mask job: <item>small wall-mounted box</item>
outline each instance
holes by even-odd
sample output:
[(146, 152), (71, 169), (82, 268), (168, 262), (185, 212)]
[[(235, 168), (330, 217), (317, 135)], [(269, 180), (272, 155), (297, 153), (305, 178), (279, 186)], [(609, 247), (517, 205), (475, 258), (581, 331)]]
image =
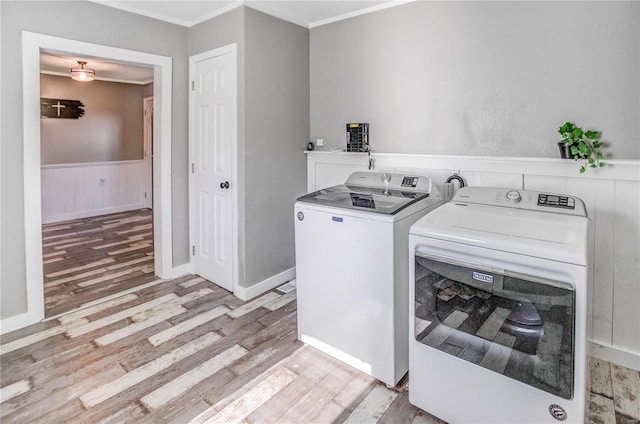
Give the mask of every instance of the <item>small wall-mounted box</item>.
[(346, 123), (346, 152), (365, 152), (369, 151), (369, 123)]

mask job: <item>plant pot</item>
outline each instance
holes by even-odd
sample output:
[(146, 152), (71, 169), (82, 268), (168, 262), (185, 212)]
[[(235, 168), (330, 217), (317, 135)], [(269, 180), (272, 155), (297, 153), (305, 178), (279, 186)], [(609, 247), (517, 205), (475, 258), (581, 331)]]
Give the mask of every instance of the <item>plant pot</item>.
[(560, 151), (560, 154), (561, 158), (566, 159), (573, 159), (573, 155), (571, 153), (571, 147), (561, 142), (558, 142), (558, 147)]

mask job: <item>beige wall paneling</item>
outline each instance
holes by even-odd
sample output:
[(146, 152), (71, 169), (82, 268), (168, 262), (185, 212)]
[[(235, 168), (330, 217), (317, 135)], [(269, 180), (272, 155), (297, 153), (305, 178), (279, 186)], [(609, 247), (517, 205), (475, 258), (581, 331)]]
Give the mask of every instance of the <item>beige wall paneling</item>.
[(567, 194), (567, 178), (560, 176), (534, 175), (524, 175), (524, 181), (523, 188), (527, 190), (543, 191), (561, 194)]
[(640, 189), (638, 181), (616, 181), (615, 194), (615, 211), (614, 254), (613, 303), (613, 345), (634, 352), (640, 351), (640, 309), (637, 304), (640, 299), (640, 260), (640, 214), (639, 197)]
[(343, 184), (347, 178), (352, 172), (361, 171), (366, 171), (368, 168), (368, 160), (366, 154), (356, 153), (331, 153), (325, 152), (319, 155), (307, 153), (307, 192), (312, 192), (319, 189), (339, 184)]
[(467, 182), (469, 186), (476, 186), (493, 187), (521, 189), (523, 186), (523, 175), (516, 173), (509, 173), (481, 171), (466, 171), (464, 170), (460, 173)]
[(614, 283), (615, 242), (614, 235), (616, 226), (615, 201), (616, 189), (615, 191), (616, 181), (610, 181), (596, 180), (594, 185), (595, 195), (594, 203), (595, 209), (591, 217), (594, 230), (594, 261), (592, 317), (592, 338), (596, 341), (608, 345), (613, 345), (613, 337), (612, 332), (613, 328), (614, 290)]
[(51, 165), (42, 167), (42, 215), (43, 223), (49, 223), (138, 209), (144, 208), (144, 160), (135, 161), (109, 162), (66, 165)]

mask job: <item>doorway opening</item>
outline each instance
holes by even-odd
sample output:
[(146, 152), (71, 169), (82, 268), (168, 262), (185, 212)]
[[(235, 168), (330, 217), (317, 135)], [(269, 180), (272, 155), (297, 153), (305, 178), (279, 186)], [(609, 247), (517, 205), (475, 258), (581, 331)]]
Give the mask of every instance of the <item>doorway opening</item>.
[[(110, 297), (155, 280), (152, 211), (152, 174), (153, 68), (112, 62), (101, 58), (41, 52), (40, 66), (42, 194), (44, 301), (46, 318), (69, 312), (106, 297)], [(87, 64), (95, 74), (92, 81), (75, 81), (69, 77), (69, 70), (76, 62)]]
[(24, 203), (26, 284), (27, 304), (25, 313), (3, 320), (3, 330), (10, 331), (38, 322), (44, 318), (44, 303), (42, 237), (40, 104), (39, 91), (40, 72), (39, 65), (41, 51), (98, 57), (121, 63), (153, 67), (153, 92), (155, 112), (153, 170), (154, 174), (153, 197), (154, 272), (160, 279), (173, 277), (171, 219), (171, 107), (172, 59), (168, 57), (39, 34), (24, 31), (22, 35), (23, 47), (23, 124), (24, 146)]

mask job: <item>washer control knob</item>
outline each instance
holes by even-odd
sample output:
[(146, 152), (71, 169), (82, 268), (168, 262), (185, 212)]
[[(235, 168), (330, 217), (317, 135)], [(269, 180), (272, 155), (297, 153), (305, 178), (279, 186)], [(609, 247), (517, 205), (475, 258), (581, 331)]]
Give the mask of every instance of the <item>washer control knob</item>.
[(382, 182), (386, 184), (387, 184), (391, 181), (392, 177), (392, 175), (388, 173), (384, 173), (381, 177)]
[(519, 203), (522, 199), (521, 193), (515, 190), (510, 191), (506, 193), (506, 198), (508, 202), (515, 203)]

